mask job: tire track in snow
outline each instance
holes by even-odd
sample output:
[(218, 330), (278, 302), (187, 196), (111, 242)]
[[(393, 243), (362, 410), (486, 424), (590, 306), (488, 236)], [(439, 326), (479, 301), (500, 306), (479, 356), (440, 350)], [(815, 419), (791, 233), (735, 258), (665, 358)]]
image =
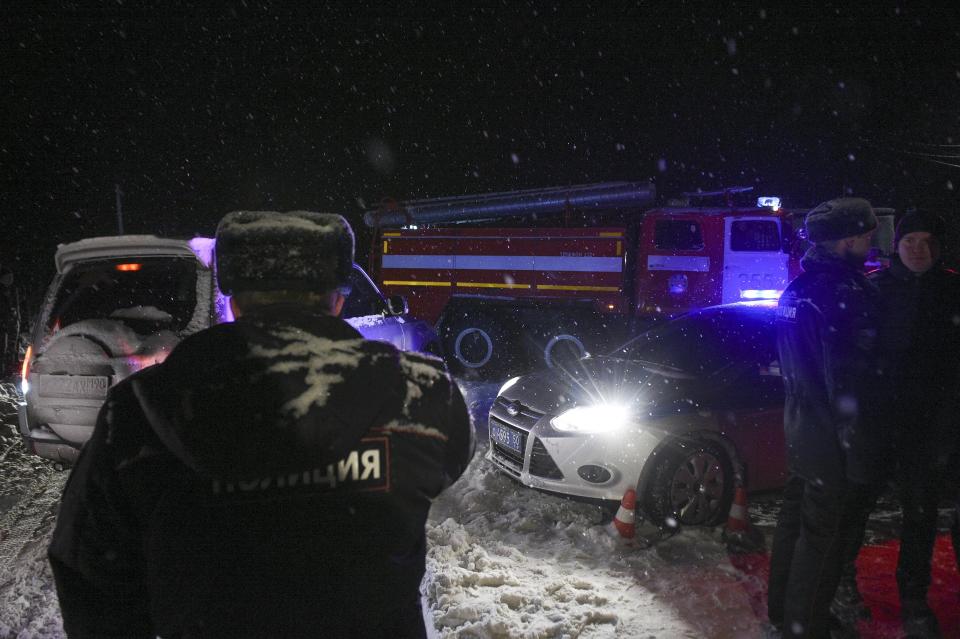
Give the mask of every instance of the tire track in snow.
[(52, 526), (67, 474), (64, 473), (38, 477), (29, 483), (27, 488), (19, 499), (0, 515), (0, 593), (11, 584), (11, 570), (15, 561), (27, 545), (46, 536)]

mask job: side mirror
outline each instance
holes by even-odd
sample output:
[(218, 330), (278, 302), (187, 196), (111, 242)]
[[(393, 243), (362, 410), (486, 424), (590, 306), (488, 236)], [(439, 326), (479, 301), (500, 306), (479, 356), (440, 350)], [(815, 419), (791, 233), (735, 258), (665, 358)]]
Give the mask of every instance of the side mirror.
[(406, 315), (409, 311), (409, 306), (405, 297), (401, 295), (394, 295), (386, 298), (386, 311), (388, 315), (395, 316)]

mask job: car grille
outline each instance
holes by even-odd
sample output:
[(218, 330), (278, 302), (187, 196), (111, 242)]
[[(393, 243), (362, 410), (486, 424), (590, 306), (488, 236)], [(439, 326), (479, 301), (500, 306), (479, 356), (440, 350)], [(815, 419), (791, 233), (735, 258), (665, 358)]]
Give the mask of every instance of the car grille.
[[(526, 430), (530, 429), (543, 417), (544, 413), (535, 410), (528, 406), (521, 404), (519, 414), (515, 415), (510, 415), (511, 424), (502, 419), (500, 421), (509, 425), (515, 425)], [(494, 408), (502, 414), (507, 412), (507, 409), (513, 402), (502, 397), (498, 397), (494, 403)]]
[[(540, 439), (535, 437), (531, 453), (529, 469), (530, 474), (548, 479), (561, 480), (564, 476)], [(491, 445), (494, 460), (503, 469), (518, 478), (523, 468), (525, 454), (519, 453), (503, 446), (492, 440)], [(502, 426), (519, 433), (522, 449), (526, 452), (527, 446), (528, 433), (491, 414), (490, 420)]]
[(531, 453), (529, 470), (530, 474), (554, 480), (562, 480), (564, 476), (552, 458), (539, 438), (535, 438)]

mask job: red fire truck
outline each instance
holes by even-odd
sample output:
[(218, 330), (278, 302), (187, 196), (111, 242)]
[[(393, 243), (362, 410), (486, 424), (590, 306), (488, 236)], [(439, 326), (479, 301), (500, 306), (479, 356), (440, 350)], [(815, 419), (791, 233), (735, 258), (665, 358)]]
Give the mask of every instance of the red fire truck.
[[(405, 202), (366, 213), (365, 222), (376, 230), (370, 266), (385, 291), (407, 297), (412, 314), (436, 323), (448, 361), (457, 372), (499, 377), (541, 365), (556, 366), (592, 350), (605, 350), (649, 322), (694, 308), (741, 300), (776, 298), (795, 274), (806, 243), (796, 236), (802, 217), (781, 208), (778, 198), (756, 198), (747, 206), (735, 203), (749, 188), (695, 194), (698, 206), (688, 203), (651, 209), (656, 194), (651, 184), (623, 182)], [(720, 198), (720, 205), (706, 206), (710, 198)]]

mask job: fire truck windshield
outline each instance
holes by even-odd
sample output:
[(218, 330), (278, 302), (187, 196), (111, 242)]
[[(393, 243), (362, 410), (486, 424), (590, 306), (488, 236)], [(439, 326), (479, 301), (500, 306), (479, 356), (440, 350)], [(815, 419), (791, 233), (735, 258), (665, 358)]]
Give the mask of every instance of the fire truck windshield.
[(654, 233), (654, 242), (657, 249), (664, 250), (702, 250), (704, 246), (703, 236), (699, 222), (689, 219), (681, 219), (679, 220), (657, 220)]
[(752, 219), (748, 220), (733, 220), (731, 227), (730, 241), (731, 251), (780, 251), (781, 246), (780, 228), (776, 220), (761, 220)]

